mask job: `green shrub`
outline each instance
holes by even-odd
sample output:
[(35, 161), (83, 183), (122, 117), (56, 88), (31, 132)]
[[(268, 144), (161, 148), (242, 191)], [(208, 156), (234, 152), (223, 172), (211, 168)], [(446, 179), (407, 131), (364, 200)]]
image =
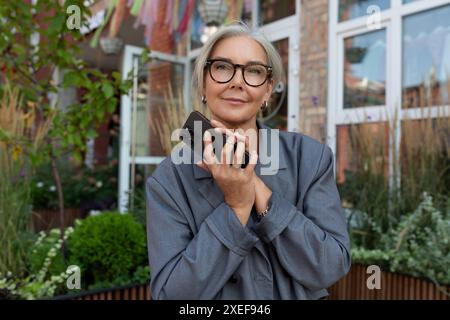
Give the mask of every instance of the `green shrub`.
[(92, 216), (80, 222), (76, 225), (75, 230), (68, 239), (68, 253), (70, 264), (79, 266), (81, 270), (83, 288), (88, 288), (94, 284), (103, 283), (112, 283), (119, 278), (125, 278), (130, 279), (136, 271), (138, 267), (148, 265), (145, 227), (140, 224), (129, 214), (122, 214), (115, 212), (106, 212), (96, 216)]
[(115, 279), (111, 281), (97, 282), (94, 284), (89, 286), (89, 289), (93, 290), (96, 289), (100, 289), (116, 287), (132, 285), (138, 285), (148, 283), (150, 280), (150, 270), (148, 265), (144, 266), (138, 266), (135, 272), (131, 276), (120, 276)]
[(380, 241), (376, 249), (368, 249), (360, 247), (352, 247), (352, 261), (366, 264), (377, 264), (390, 271), (408, 274), (415, 276), (427, 278), (436, 283), (450, 284), (450, 210), (448, 207), (444, 212), (435, 208), (432, 197), (425, 194), (422, 201), (414, 212), (402, 216), (397, 224), (388, 232), (380, 236)]
[[(31, 300), (45, 298), (49, 298), (57, 294), (62, 294), (66, 292), (65, 279), (66, 281), (70, 274), (65, 268), (65, 264), (60, 252), (62, 240), (59, 239), (59, 233), (56, 229), (48, 233), (42, 232), (40, 233), (39, 237), (33, 246), (28, 258), (30, 273), (25, 276), (15, 275), (10, 272), (3, 274), (0, 271), (0, 299), (24, 299)], [(63, 238), (66, 239), (73, 232), (73, 228), (68, 227)]]

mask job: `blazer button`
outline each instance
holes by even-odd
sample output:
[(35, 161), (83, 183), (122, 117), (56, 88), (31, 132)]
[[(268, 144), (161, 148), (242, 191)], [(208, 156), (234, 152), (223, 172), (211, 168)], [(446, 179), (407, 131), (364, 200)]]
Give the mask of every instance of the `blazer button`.
[(234, 284), (238, 282), (238, 278), (234, 275), (231, 275), (233, 276), (229, 279), (230, 282)]

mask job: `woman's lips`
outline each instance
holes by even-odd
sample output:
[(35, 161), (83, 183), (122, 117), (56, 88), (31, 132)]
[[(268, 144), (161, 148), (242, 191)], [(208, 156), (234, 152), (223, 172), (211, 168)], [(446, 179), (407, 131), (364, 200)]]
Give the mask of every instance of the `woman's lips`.
[(234, 105), (238, 105), (246, 103), (246, 101), (244, 100), (239, 99), (235, 98), (224, 98), (223, 100), (227, 101), (230, 104)]

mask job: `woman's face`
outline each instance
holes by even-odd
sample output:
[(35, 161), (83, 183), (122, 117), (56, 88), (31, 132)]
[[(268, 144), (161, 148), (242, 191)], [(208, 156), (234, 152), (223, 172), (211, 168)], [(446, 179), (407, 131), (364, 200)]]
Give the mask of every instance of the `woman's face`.
[[(268, 101), (272, 91), (272, 81), (268, 80), (262, 85), (257, 87), (253, 87), (247, 84), (244, 80), (241, 68), (237, 68), (233, 78), (228, 83), (218, 83), (212, 79), (207, 68), (205, 73), (203, 93), (206, 98), (208, 107), (210, 110), (213, 118), (227, 125), (231, 128), (242, 127), (248, 127), (256, 124), (256, 117), (264, 101)], [(258, 62), (268, 66), (267, 56), (264, 50), (259, 43), (249, 37), (241, 36), (237, 36), (221, 40), (216, 44), (211, 53), (209, 59), (225, 59), (230, 61), (231, 63), (245, 65), (251, 62)]]

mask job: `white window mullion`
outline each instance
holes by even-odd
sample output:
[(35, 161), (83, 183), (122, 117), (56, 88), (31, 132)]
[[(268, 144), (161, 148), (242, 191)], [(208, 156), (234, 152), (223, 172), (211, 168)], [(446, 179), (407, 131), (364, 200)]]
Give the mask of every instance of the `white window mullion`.
[(402, 20), (400, 12), (401, 8), (401, 0), (394, 0), (392, 11), (393, 11), (393, 17), (389, 34), (390, 41), (388, 43), (388, 54), (389, 76), (391, 83), (387, 87), (389, 92), (388, 99), (390, 125), (396, 129), (389, 131), (389, 185), (391, 190), (400, 186), (400, 177), (399, 173), (401, 172), (400, 151), (401, 140), (402, 100), (402, 67), (403, 63), (402, 54)]
[[(367, 25), (368, 25), (368, 16), (363, 16), (361, 17), (355, 18), (344, 22), (338, 23), (335, 27), (334, 31), (339, 34), (340, 33), (346, 33), (359, 29), (364, 29), (369, 32)], [(380, 23), (384, 23), (390, 21), (392, 16), (392, 11), (391, 9), (387, 9), (380, 12)], [(338, 14), (336, 10), (336, 18)]]
[[(328, 91), (327, 114), (327, 140), (328, 144), (334, 153), (336, 154), (336, 120), (337, 110), (339, 109), (337, 96), (337, 89), (339, 81), (338, 74), (339, 74), (338, 69), (340, 64), (340, 57), (338, 47), (338, 40), (336, 35), (336, 31), (338, 11), (338, 1), (329, 1), (329, 27), (328, 38), (329, 56), (330, 58), (328, 62), (329, 65), (328, 70)], [(336, 169), (336, 163), (334, 167)], [(336, 161), (336, 156), (334, 160)]]
[[(130, 149), (131, 129), (130, 131), (131, 123), (131, 94), (121, 96), (121, 110), (120, 133), (120, 149), (119, 172), (119, 194), (118, 207), (120, 212), (126, 212), (128, 207), (128, 197), (130, 182)], [(125, 80), (130, 70), (132, 70), (133, 61), (133, 57), (137, 49), (130, 46), (125, 46), (123, 62), (124, 61), (122, 73), (123, 80)], [(137, 70), (135, 70), (134, 78), (136, 77)]]
[(450, 106), (446, 105), (448, 106), (436, 106), (424, 108), (403, 109), (401, 112), (402, 112), (402, 118), (405, 119), (411, 120), (426, 119), (430, 119), (450, 117)]

